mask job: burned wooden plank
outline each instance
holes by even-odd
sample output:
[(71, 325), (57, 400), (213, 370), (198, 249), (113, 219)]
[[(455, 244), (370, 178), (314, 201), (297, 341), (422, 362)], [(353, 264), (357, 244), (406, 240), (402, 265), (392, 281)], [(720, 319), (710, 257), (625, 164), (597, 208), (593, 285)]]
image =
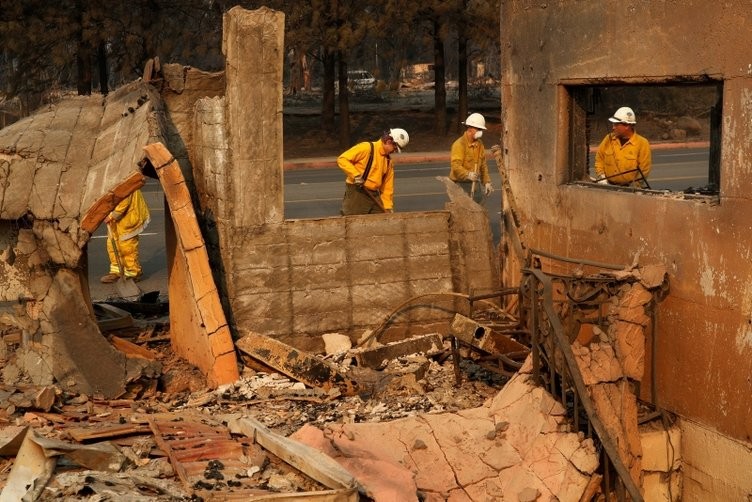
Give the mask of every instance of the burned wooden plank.
[(35, 394), (33, 402), (33, 406), (37, 409), (43, 410), (45, 412), (49, 412), (52, 407), (55, 403), (56, 397), (54, 387), (46, 386), (41, 389)]
[(255, 333), (249, 333), (242, 338), (236, 341), (236, 347), (245, 353), (293, 379), (302, 382), (307, 385), (327, 391), (336, 388), (344, 395), (354, 395), (360, 390), (357, 383), (339, 372), (336, 368), (324, 361), (284, 343), (269, 337)]
[(156, 354), (148, 349), (140, 346), (117, 336), (111, 336), (110, 341), (115, 348), (126, 354), (126, 357), (139, 357), (153, 361), (158, 359)]
[(100, 427), (74, 427), (66, 428), (65, 431), (75, 440), (81, 442), (133, 435), (142, 434), (150, 430), (148, 426), (135, 424), (113, 424)]
[(336, 489), (353, 489), (357, 487), (357, 482), (353, 476), (334, 459), (310, 446), (275, 433), (258, 421), (249, 417), (229, 420), (228, 426), (234, 430), (241, 432), (272, 453), (297, 469), (329, 488)]
[(363, 366), (375, 369), (381, 369), (390, 361), (406, 355), (421, 353), (428, 355), (438, 354), (444, 350), (443, 345), (443, 341), (441, 335), (435, 333), (411, 338), (371, 349), (362, 350), (354, 355), (359, 366)]

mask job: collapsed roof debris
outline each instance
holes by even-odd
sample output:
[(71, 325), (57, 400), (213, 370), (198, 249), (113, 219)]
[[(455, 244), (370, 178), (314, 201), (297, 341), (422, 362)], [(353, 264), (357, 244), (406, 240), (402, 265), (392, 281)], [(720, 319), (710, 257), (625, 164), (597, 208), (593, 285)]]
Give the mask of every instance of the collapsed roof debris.
[[(66, 461), (35, 463), (35, 470), (23, 469), (18, 456), (4, 486), (13, 494), (21, 487), (42, 485), (45, 495), (122, 494), (136, 486), (140, 500), (195, 496), (233, 500), (304, 492), (317, 500), (358, 500), (358, 495), (376, 500), (547, 500), (579, 500), (583, 494), (593, 497), (602, 490), (599, 451), (613, 436), (630, 473), (652, 480), (658, 491), (666, 486), (648, 472), (641, 472), (637, 407), (617, 412), (599, 398), (601, 385), (629, 388), (624, 372), (639, 380), (645, 354), (643, 344), (633, 341), (634, 330), (624, 330), (624, 323), (642, 327), (654, 297), (649, 291), (665, 287), (661, 268), (644, 267), (631, 272), (595, 275), (572, 279), (571, 288), (587, 298), (586, 310), (605, 308), (603, 322), (588, 329), (577, 309), (567, 308), (562, 323), (578, 327), (571, 345), (584, 380), (596, 411), (589, 420), (605, 423), (606, 433), (593, 436), (583, 426), (559, 400), (559, 390), (550, 394), (553, 358), (545, 366), (540, 363), (554, 354), (557, 369), (565, 367), (565, 357), (552, 350), (553, 334), (545, 330), (521, 369), (507, 383), (506, 370), (490, 371), (479, 366), (488, 355), (509, 356), (497, 348), (507, 346), (516, 352), (519, 343), (503, 331), (523, 334), (522, 325), (508, 313), (499, 320), (497, 309), (475, 311), (473, 317), (455, 316), (445, 335), (422, 335), (382, 345), (373, 338), (368, 348), (339, 344), (340, 352), (309, 354), (281, 345), (273, 346), (280, 354), (246, 361), (256, 368), (259, 361), (273, 362), (287, 353), (295, 370), (289, 375), (308, 384), (246, 366), (239, 381), (218, 388), (168, 394), (145, 384), (134, 398), (104, 401), (49, 388), (29, 391), (12, 400), (28, 409), (22, 420), (15, 406), (6, 416), (19, 416), (0, 445), (3, 455), (16, 455), (20, 437), (26, 436), (38, 448), (54, 448)], [(132, 326), (113, 330), (112, 343), (132, 345), (132, 357), (153, 356), (169, 371), (170, 345), (157, 332)], [(369, 393), (343, 393), (330, 379), (314, 380), (324, 365), (335, 375), (377, 374)], [(658, 465), (651, 459), (649, 468), (668, 474), (673, 485), (680, 464)], [(258, 335), (246, 335), (239, 347), (259, 347)], [(453, 353), (458, 354), (464, 379), (456, 380)], [(92, 465), (84, 454), (95, 451), (104, 464)], [(472, 341), (456, 348), (454, 336)], [(319, 458), (301, 443), (317, 448), (324, 457)], [(646, 456), (655, 459), (659, 441)], [(294, 364), (301, 356), (309, 365)], [(596, 283), (596, 294), (586, 288)], [(342, 466), (333, 468), (330, 457)]]
[[(62, 452), (91, 450), (118, 454), (106, 463), (119, 462), (114, 475), (100, 465), (92, 465), (79, 456), (67, 455), (64, 463), (46, 462), (38, 472), (22, 468), (25, 464), (18, 456), (4, 485), (9, 494), (25, 488), (33, 478), (46, 496), (96, 494), (124, 495), (135, 486), (140, 500), (195, 495), (236, 497), (240, 500), (252, 493), (257, 496), (266, 489), (266, 494), (313, 489), (315, 493), (331, 492), (331, 500), (358, 500), (354, 498), (334, 498), (353, 495), (354, 481), (335, 487), (322, 481), (320, 485), (297, 472), (302, 466), (284, 467), (286, 461), (300, 457), (301, 446), (267, 429), (269, 425), (288, 433), (296, 426), (314, 419), (322, 420), (322, 425), (337, 420), (379, 420), (415, 414), (419, 410), (461, 409), (467, 402), (451, 404), (456, 392), (451, 371), (439, 365), (443, 350), (431, 358), (417, 354), (411, 357), (425, 360), (432, 368), (414, 384), (427, 393), (396, 387), (384, 388), (377, 399), (364, 401), (358, 396), (345, 397), (315, 390), (277, 375), (260, 373), (247, 369), (239, 381), (212, 391), (204, 389), (190, 395), (155, 392), (145, 385), (137, 399), (99, 400), (50, 388), (41, 390), (55, 398), (40, 405), (52, 412), (36, 410), (40, 403), (32, 400), (41, 391), (29, 389), (26, 399), (13, 399), (19, 405), (1, 411), (8, 421), (13, 415), (31, 427), (2, 427), (6, 440), (0, 444), (0, 451), (7, 457), (16, 456), (21, 437), (37, 445), (45, 442), (36, 436), (49, 436), (47, 444)], [(152, 345), (151, 351), (169, 372), (170, 347), (161, 336), (132, 327), (115, 329), (112, 340), (126, 341), (136, 346)], [(478, 405), (495, 390), (478, 380), (466, 382), (468, 387), (459, 397), (466, 400), (473, 393), (485, 388), (470, 404)], [(235, 433), (225, 433), (220, 421), (226, 422)], [(247, 432), (254, 416), (260, 421), (253, 425), (254, 433)], [(321, 467), (322, 460), (311, 459), (306, 463)], [(240, 433), (251, 437), (250, 442), (238, 437)], [(36, 447), (41, 459), (48, 455)], [(411, 399), (417, 406), (410, 411)], [(24, 418), (17, 414), (25, 409)]]

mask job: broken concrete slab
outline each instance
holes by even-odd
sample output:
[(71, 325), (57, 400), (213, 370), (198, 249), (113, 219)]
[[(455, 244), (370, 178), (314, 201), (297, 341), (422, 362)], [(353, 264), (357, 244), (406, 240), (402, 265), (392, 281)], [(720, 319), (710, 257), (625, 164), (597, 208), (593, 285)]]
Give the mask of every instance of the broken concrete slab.
[(343, 455), (337, 446), (326, 436), (324, 431), (310, 425), (306, 425), (292, 436), (299, 442), (336, 460), (342, 467), (355, 476), (365, 495), (374, 500), (390, 500), (410, 502), (418, 500), (418, 491), (414, 473), (404, 466), (396, 462), (383, 458), (365, 457), (357, 457), (349, 455)]
[[(352, 473), (367, 487), (369, 477), (380, 477), (374, 460), (406, 467), (414, 474), (418, 490), (430, 496), (447, 497), (449, 493), (462, 494), (461, 500), (517, 500), (519, 495), (537, 489), (540, 500), (578, 500), (599, 463), (593, 442), (569, 430), (563, 408), (545, 391), (534, 386), (529, 375), (518, 374), (485, 406), (453, 414), (448, 413), (424, 415), (380, 424), (365, 423), (332, 425), (320, 433), (312, 433), (309, 426), (291, 436), (322, 448), (349, 469), (359, 462), (368, 461), (368, 469)], [(328, 438), (328, 445), (320, 440), (322, 436)]]
[(435, 333), (422, 336), (414, 337), (384, 345), (366, 349), (361, 349), (353, 352), (358, 365), (374, 369), (383, 369), (390, 361), (400, 357), (415, 354), (423, 354), (429, 356), (435, 355), (444, 351), (443, 340), (441, 335)]
[(248, 333), (236, 342), (236, 347), (240, 350), (254, 358), (290, 377), (312, 387), (319, 388), (327, 392), (335, 388), (344, 395), (353, 395), (361, 389), (357, 382), (342, 374), (333, 366), (322, 360), (269, 337), (254, 333)]
[(36, 500), (44, 489), (46, 484), (54, 472), (56, 461), (55, 457), (47, 457), (43, 448), (34, 439), (39, 436), (30, 428), (26, 433), (6, 483), (0, 494), (0, 502), (16, 502), (22, 500)]
[[(36, 351), (41, 357), (44, 365), (36, 366), (24, 365), (26, 372), (35, 369), (44, 372), (50, 371), (61, 388), (88, 394), (99, 394), (108, 398), (119, 397), (125, 390), (126, 356), (111, 346), (99, 331), (80, 288), (80, 279), (72, 270), (60, 269), (55, 275), (51, 286), (42, 303), (42, 311), (45, 321), (40, 326), (44, 334), (41, 338), (41, 344), (35, 346)], [(34, 382), (44, 379), (44, 373), (31, 373)]]
[(126, 458), (118, 448), (109, 442), (103, 442), (87, 445), (80, 445), (46, 437), (35, 434), (31, 439), (44, 450), (45, 457), (64, 457), (74, 464), (97, 471), (120, 472), (125, 466)]
[(5, 426), (0, 429), (0, 455), (5, 457), (16, 456), (25, 437), (28, 426)]
[(457, 313), (451, 322), (450, 329), (451, 333), (460, 340), (475, 347), (483, 349), (486, 348), (491, 330), (490, 328), (479, 323), (470, 318)]

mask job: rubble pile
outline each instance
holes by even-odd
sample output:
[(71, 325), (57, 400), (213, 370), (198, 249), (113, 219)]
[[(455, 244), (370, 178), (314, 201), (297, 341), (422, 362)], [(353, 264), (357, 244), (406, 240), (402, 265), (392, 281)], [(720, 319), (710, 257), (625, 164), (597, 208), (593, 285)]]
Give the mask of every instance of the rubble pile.
[[(0, 389), (0, 454), (4, 459), (0, 467), (0, 502), (25, 496), (31, 500), (92, 496), (101, 498), (137, 496), (133, 500), (282, 500), (288, 495), (325, 501), (408, 500), (587, 500), (600, 493), (599, 448), (613, 441), (630, 477), (641, 478), (637, 399), (629, 380), (640, 381), (645, 370), (645, 336), (654, 290), (664, 283), (662, 269), (645, 269), (638, 282), (630, 274), (613, 278), (621, 285), (593, 289), (605, 295), (598, 305), (606, 317), (591, 317), (580, 323), (571, 346), (575, 364), (606, 435), (597, 442), (569, 420), (567, 408), (538, 383), (541, 376), (529, 350), (506, 332), (522, 332), (511, 319), (499, 324), (455, 314), (447, 336), (432, 332), (382, 344), (370, 330), (354, 345), (348, 336), (330, 332), (322, 337), (324, 353), (314, 354), (253, 332), (234, 341), (241, 364), (239, 379), (212, 389), (202, 373), (174, 354), (169, 335), (144, 324), (110, 331), (108, 341), (128, 358), (132, 369), (124, 394), (117, 399), (71, 393), (54, 386), (17, 385)], [(540, 347), (552, 350), (545, 337)]]
[[(0, 481), (4, 501), (25, 493), (31, 480), (33, 499), (42, 500), (117, 497), (124, 500), (190, 500), (268, 495), (296, 492), (317, 493), (332, 489), (264, 448), (229, 424), (239, 420), (254, 421), (258, 429), (267, 428), (266, 434), (284, 438), (308, 424), (324, 428), (343, 424), (378, 423), (420, 416), (454, 413), (478, 407), (498, 393), (508, 378), (484, 369), (469, 358), (462, 358), (463, 379), (457, 383), (448, 342), (436, 335), (408, 340), (412, 345), (375, 343), (366, 349), (332, 345), (341, 349), (315, 357), (335, 370), (363, 381), (360, 394), (344, 395), (337, 386), (325, 390), (305, 384), (248, 359), (238, 381), (211, 390), (199, 372), (173, 353), (169, 340), (168, 326), (139, 323), (109, 332), (108, 338), (115, 348), (144, 363), (137, 366), (151, 371), (135, 374), (118, 400), (67, 392), (54, 385), (38, 386), (20, 383), (0, 388)], [(378, 364), (378, 369), (366, 367), (370, 356), (386, 349), (388, 355), (401, 354)], [(175, 444), (175, 438), (189, 442), (191, 454)], [(429, 352), (405, 353), (412, 347), (432, 347)], [(336, 486), (347, 496), (354, 490), (353, 486)], [(216, 438), (217, 431), (227, 431)]]

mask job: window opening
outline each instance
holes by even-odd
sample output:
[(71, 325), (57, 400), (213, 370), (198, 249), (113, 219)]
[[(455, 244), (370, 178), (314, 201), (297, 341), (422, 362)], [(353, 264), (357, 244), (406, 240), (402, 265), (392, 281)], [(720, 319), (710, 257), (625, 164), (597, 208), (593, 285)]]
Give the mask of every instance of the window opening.
[[(569, 129), (569, 180), (573, 183), (593, 184), (600, 187), (627, 188), (631, 191), (642, 190), (679, 192), (689, 195), (718, 195), (720, 184), (720, 156), (722, 105), (722, 82), (713, 81), (697, 83), (588, 85), (566, 86), (570, 102)], [(595, 160), (599, 145), (606, 135), (612, 132), (613, 123), (608, 120), (622, 107), (631, 107), (636, 119), (635, 132), (648, 140), (651, 148), (652, 167), (644, 183), (633, 183), (623, 186), (596, 183)]]

